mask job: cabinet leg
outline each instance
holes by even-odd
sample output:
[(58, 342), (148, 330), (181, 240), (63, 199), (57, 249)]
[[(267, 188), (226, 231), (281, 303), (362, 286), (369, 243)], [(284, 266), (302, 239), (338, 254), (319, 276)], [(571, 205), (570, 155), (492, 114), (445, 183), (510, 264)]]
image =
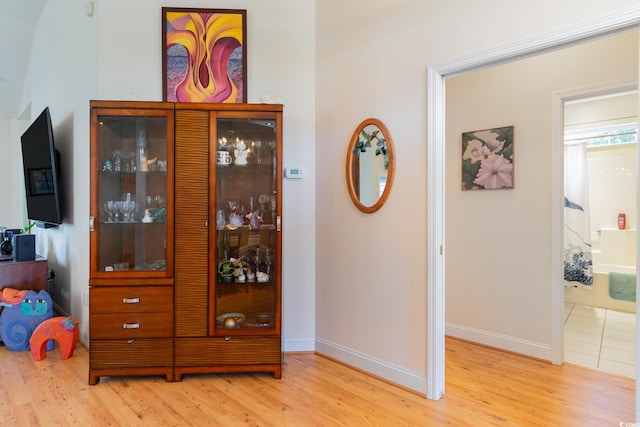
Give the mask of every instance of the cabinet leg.
[(100, 378), (100, 376), (98, 376), (90, 372), (89, 375), (89, 385), (95, 385), (99, 382)]
[(182, 380), (182, 376), (174, 373), (171, 373), (166, 375), (166, 381), (169, 382), (179, 382)]

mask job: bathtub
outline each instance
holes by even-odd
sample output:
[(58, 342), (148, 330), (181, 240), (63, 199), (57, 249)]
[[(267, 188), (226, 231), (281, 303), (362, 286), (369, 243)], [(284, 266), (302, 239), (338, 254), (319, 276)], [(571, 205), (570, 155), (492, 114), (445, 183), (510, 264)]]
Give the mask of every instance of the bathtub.
[(629, 266), (610, 264), (594, 264), (594, 268), (593, 281), (592, 289), (586, 289), (582, 287), (565, 287), (565, 302), (603, 308), (632, 313), (636, 313), (636, 302), (614, 299), (609, 296), (609, 286), (608, 282), (609, 276), (609, 272), (615, 272), (636, 274), (636, 268), (633, 266)]

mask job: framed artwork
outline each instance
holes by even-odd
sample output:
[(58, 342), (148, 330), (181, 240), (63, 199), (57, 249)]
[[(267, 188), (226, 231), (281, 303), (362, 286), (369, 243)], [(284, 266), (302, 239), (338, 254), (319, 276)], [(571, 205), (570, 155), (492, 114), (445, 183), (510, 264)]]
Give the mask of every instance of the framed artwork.
[(513, 154), (514, 142), (514, 126), (462, 133), (462, 190), (499, 189), (507, 189), (514, 188), (514, 158)]
[(175, 102), (246, 103), (247, 60), (246, 43), (246, 10), (179, 8), (162, 7), (162, 15), (163, 101)]

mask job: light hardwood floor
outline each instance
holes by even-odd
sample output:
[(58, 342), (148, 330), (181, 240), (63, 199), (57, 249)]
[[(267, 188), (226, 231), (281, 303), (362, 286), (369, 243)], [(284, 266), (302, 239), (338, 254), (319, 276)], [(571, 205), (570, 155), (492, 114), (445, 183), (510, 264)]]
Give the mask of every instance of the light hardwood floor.
[(204, 375), (185, 376), (182, 382), (168, 383), (160, 377), (104, 378), (95, 386), (88, 386), (88, 352), (79, 346), (71, 359), (61, 360), (58, 347), (37, 363), (28, 352), (11, 352), (0, 346), (0, 426), (198, 426), (209, 425), (232, 426), (437, 426), (441, 425), (470, 426), (617, 426), (634, 420), (634, 380), (568, 364), (559, 366), (453, 339), (446, 338), (446, 389), (444, 399), (433, 401), (320, 356), (311, 354), (285, 354), (282, 379), (277, 380), (266, 374)]

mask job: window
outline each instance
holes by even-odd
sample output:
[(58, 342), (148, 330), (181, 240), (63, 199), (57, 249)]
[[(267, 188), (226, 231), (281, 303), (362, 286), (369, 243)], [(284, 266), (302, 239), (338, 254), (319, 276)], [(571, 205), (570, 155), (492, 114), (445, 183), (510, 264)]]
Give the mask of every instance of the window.
[(637, 143), (638, 129), (636, 123), (627, 124), (597, 128), (577, 130), (565, 133), (565, 144), (571, 144), (584, 142), (587, 147), (592, 147), (631, 143)]

